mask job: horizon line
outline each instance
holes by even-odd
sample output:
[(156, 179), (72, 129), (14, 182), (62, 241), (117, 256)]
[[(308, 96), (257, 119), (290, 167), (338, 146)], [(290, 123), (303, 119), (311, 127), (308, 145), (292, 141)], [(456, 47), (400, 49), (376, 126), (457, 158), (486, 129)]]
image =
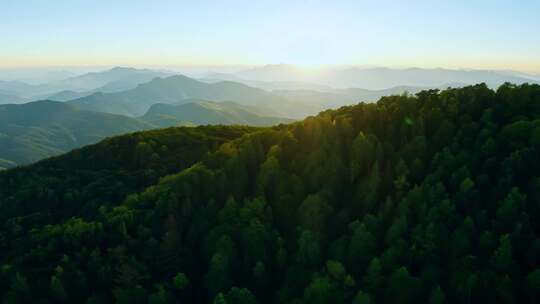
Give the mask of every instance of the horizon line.
[(304, 70), (315, 70), (336, 69), (347, 68), (370, 69), (380, 69), (403, 70), (415, 69), (426, 70), (442, 70), (465, 71), (482, 71), (505, 72), (517, 72), (537, 76), (540, 70), (536, 69), (530, 70), (515, 68), (454, 67), (434, 66), (424, 66), (412, 65), (408, 66), (398, 65), (358, 64), (325, 64), (314, 66), (290, 63), (263, 63), (257, 64), (241, 63), (231, 63), (215, 64), (211, 63), (205, 64), (201, 63), (181, 64), (155, 64), (151, 63), (145, 64), (101, 64), (61, 65), (56, 65), (10, 66), (0, 66), (0, 71), (5, 70), (45, 70), (50, 69), (54, 70), (73, 69), (93, 69), (102, 68), (105, 70), (116, 68), (155, 69), (178, 68), (239, 68), (258, 68), (270, 66), (288, 66)]

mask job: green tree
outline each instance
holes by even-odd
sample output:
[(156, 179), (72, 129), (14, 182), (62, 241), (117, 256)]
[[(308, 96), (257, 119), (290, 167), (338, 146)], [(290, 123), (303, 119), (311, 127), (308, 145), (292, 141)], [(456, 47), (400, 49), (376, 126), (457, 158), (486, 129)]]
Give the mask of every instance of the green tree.
[(166, 304), (169, 302), (168, 297), (168, 295), (166, 291), (162, 285), (156, 286), (158, 290), (148, 296), (148, 304)]
[(540, 269), (537, 269), (528, 274), (527, 279), (528, 287), (535, 291), (535, 292), (539, 292), (540, 290)]
[(56, 301), (61, 302), (65, 301), (67, 299), (67, 295), (63, 285), (61, 281), (55, 276), (54, 275), (51, 277), (50, 286), (50, 291), (51, 295)]
[(370, 294), (362, 291), (358, 291), (353, 300), (353, 304), (369, 304), (373, 303), (371, 298)]
[(386, 289), (386, 298), (389, 303), (415, 303), (421, 293), (422, 284), (420, 280), (410, 275), (408, 271), (405, 267), (401, 267), (393, 272), (388, 279)]
[(370, 170), (373, 163), (377, 155), (376, 146), (363, 132), (359, 132), (352, 144), (351, 155), (350, 177), (352, 181), (359, 177), (367, 175)]
[(226, 301), (226, 303), (247, 304), (257, 304), (257, 302), (255, 298), (251, 292), (247, 289), (246, 288), (242, 288), (232, 287), (227, 293), (225, 297)]
[(344, 280), (346, 275), (346, 271), (342, 264), (338, 261), (336, 261), (330, 260), (326, 262), (326, 266), (328, 274), (333, 278), (338, 281), (342, 281)]
[(189, 284), (189, 280), (185, 274), (183, 273), (177, 273), (177, 275), (173, 277), (173, 285), (176, 289), (181, 290), (185, 289)]
[(355, 222), (348, 226), (353, 230), (353, 234), (350, 241), (348, 248), (348, 264), (350, 268), (353, 273), (361, 273), (367, 265), (371, 259), (375, 256), (377, 249), (377, 244), (375, 238), (372, 233), (368, 231), (364, 224), (360, 224), (359, 222)]
[(339, 299), (336, 298), (336, 291), (335, 287), (327, 276), (323, 277), (317, 277), (312, 280), (309, 286), (305, 289), (304, 294), (304, 301), (307, 303), (318, 304), (322, 304), (339, 303)]
[(141, 304), (146, 303), (147, 299), (146, 292), (143, 288), (139, 287), (129, 287), (127, 288), (118, 288), (113, 291), (114, 296), (115, 300), (115, 303), (120, 304), (130, 304), (128, 303)]
[(306, 229), (311, 230), (316, 236), (321, 237), (326, 230), (326, 224), (332, 212), (331, 206), (323, 199), (319, 195), (313, 194), (315, 195), (310, 195), (304, 200), (300, 206), (298, 211), (300, 224)]
[(514, 271), (515, 267), (515, 262), (513, 258), (511, 241), (509, 235), (501, 235), (499, 242), (499, 246), (493, 254), (491, 258), (491, 262), (494, 268), (501, 272), (510, 273)]
[(297, 259), (299, 263), (309, 267), (314, 267), (320, 264), (321, 258), (321, 252), (319, 240), (315, 236), (310, 230), (305, 230), (301, 232), (298, 242), (298, 252)]
[(17, 272), (12, 280), (11, 284), (11, 288), (7, 294), (5, 299), (6, 303), (25, 303), (31, 299), (31, 291), (30, 286), (25, 276), (24, 276)]
[(221, 253), (217, 253), (212, 256), (210, 263), (210, 267), (208, 272), (206, 278), (209, 294), (212, 296), (217, 294), (221, 291), (229, 289), (232, 285), (232, 279), (230, 275), (230, 268), (229, 261), (228, 257)]
[(526, 200), (526, 195), (522, 194), (517, 187), (514, 187), (508, 194), (506, 198), (499, 204), (496, 215), (501, 227), (505, 231), (511, 231), (513, 226), (518, 222), (518, 218), (520, 214), (522, 207)]
[(429, 304), (444, 304), (445, 300), (445, 295), (443, 291), (440, 287), (441, 286), (438, 286), (434, 289), (433, 289), (430, 295), (429, 300)]
[(221, 293), (218, 293), (214, 299), (214, 304), (227, 304), (227, 302), (224, 295), (220, 292)]
[(381, 290), (384, 282), (384, 278), (381, 263), (378, 257), (374, 257), (370, 262), (366, 272), (362, 280), (365, 287), (367, 291), (374, 295), (378, 294)]

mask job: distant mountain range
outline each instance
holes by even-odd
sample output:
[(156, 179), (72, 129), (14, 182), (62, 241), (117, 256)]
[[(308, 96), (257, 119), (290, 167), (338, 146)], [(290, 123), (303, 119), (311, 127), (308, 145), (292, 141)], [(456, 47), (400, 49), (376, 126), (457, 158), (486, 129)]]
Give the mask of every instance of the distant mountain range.
[(235, 76), (252, 81), (262, 81), (269, 82), (282, 81), (305, 82), (330, 86), (337, 88), (344, 88), (385, 89), (398, 86), (438, 87), (444, 84), (451, 83), (475, 84), (483, 82), (492, 87), (497, 87), (506, 81), (517, 84), (538, 82), (538, 79), (504, 71), (482, 70), (459, 70), (438, 68), (434, 69), (411, 68), (405, 69), (379, 68), (332, 68), (313, 70), (304, 69), (289, 65), (267, 65), (235, 73)]
[[(540, 75), (528, 74), (512, 71), (480, 70), (427, 69), (415, 68), (402, 69), (384, 68), (361, 68), (353, 67), (341, 68), (305, 69), (291, 65), (282, 64), (280, 65), (267, 65), (232, 73), (211, 72), (199, 80), (206, 83), (214, 84), (225, 81), (241, 83), (251, 87), (272, 91), (277, 90), (306, 90), (327, 92), (337, 88), (360, 88), (370, 90), (383, 90), (401, 86), (416, 87), (440, 87), (446, 84), (458, 84), (466, 85), (484, 82), (492, 87), (496, 87), (505, 82), (519, 84), (527, 82), (531, 83), (540, 82)], [(86, 97), (95, 93), (113, 93), (127, 91), (135, 88), (141, 84), (147, 83), (158, 77), (165, 78), (175, 75), (175, 72), (123, 67), (117, 67), (99, 72), (93, 72), (40, 84), (31, 84), (16, 80), (0, 81), (0, 94), (19, 98), (17, 102), (45, 99), (64, 101)], [(0, 103), (15, 102), (13, 98), (0, 98)], [(184, 98), (194, 98), (213, 99), (198, 94)], [(70, 75), (65, 71), (57, 75)]]
[(210, 83), (214, 83), (222, 81), (230, 81), (242, 83), (254, 87), (259, 88), (270, 91), (277, 90), (307, 90), (324, 91), (333, 90), (334, 88), (330, 86), (307, 82), (295, 81), (260, 81), (250, 80), (237, 76), (233, 74), (219, 73), (209, 73), (204, 77), (197, 80)]
[(15, 96), (21, 99), (27, 98), (38, 92), (37, 94), (39, 94), (44, 90), (43, 85), (31, 85), (21, 81), (13, 80), (8, 81), (0, 80), (0, 90), (3, 94), (11, 96)]
[[(17, 80), (25, 83), (34, 85), (41, 84), (62, 80), (82, 74), (81, 72), (69, 71), (65, 69), (51, 68), (25, 68), (21, 69), (13, 68), (2, 68), (0, 71), (0, 79), (6, 81), (13, 80)], [(85, 70), (84, 68), (81, 70)]]
[(116, 92), (127, 90), (134, 88), (138, 85), (149, 81), (157, 77), (167, 77), (174, 74), (170, 72), (165, 72), (147, 69), (140, 69), (121, 67), (116, 67), (105, 71), (88, 73), (78, 76), (69, 78), (52, 84), (69, 90), (80, 91), (98, 90), (105, 93)]
[(406, 93), (413, 95), (423, 90), (430, 89), (445, 89), (450, 87), (454, 88), (466, 86), (463, 84), (455, 83), (439, 86), (441, 87), (426, 87), (404, 86), (398, 86), (387, 89), (377, 90), (372, 90), (356, 88), (338, 89), (332, 89), (324, 91), (308, 90), (275, 90), (271, 93), (284, 97), (293, 102), (308, 103), (318, 107), (321, 111), (325, 109), (339, 107), (345, 105), (355, 104), (361, 102), (375, 102), (384, 96), (399, 95)]
[(56, 99), (55, 96), (60, 96), (60, 100), (69, 91), (72, 95), (72, 97), (79, 93), (78, 97), (86, 96), (96, 92), (104, 92), (106, 93), (122, 91), (134, 88), (139, 84), (147, 82), (157, 77), (165, 77), (173, 75), (173, 73), (143, 69), (116, 67), (105, 71), (89, 73), (43, 84), (30, 84), (19, 81), (0, 81), (0, 91), (10, 95), (16, 96), (26, 101), (30, 101), (40, 99)]
[(4, 104), (8, 103), (17, 104), (25, 101), (21, 98), (15, 95), (13, 95), (9, 93), (4, 93), (0, 91), (0, 104)]
[(244, 105), (257, 106), (260, 112), (266, 115), (294, 118), (314, 113), (314, 108), (304, 104), (293, 103), (287, 99), (261, 89), (250, 87), (244, 84), (228, 81), (223, 81), (215, 83), (206, 83), (181, 75), (177, 75), (164, 78), (156, 78), (149, 82), (139, 85), (134, 89), (116, 93), (97, 93), (68, 102), (82, 109), (119, 114), (134, 116), (143, 115), (154, 103), (163, 103), (170, 104), (177, 103), (190, 98), (209, 100), (217, 102), (228, 101), (233, 101)]

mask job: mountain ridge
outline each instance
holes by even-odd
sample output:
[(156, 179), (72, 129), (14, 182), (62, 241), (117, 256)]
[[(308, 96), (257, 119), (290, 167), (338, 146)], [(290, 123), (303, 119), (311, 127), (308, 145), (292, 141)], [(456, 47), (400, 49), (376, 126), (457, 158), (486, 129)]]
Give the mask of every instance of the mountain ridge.
[(118, 93), (102, 94), (95, 94), (68, 102), (85, 109), (134, 116), (142, 115), (155, 103), (175, 103), (190, 98), (205, 99), (215, 101), (229, 101), (233, 100), (241, 104), (255, 105), (268, 111), (269, 115), (286, 117), (292, 113), (288, 110), (296, 107), (296, 111), (305, 111), (301, 105), (293, 104), (285, 98), (281, 98), (261, 89), (250, 87), (244, 84), (228, 81), (222, 81), (215, 83), (204, 83), (183, 75), (176, 75), (164, 78), (156, 78), (149, 82), (139, 85), (134, 89)]
[(447, 83), (460, 82), (469, 85), (484, 82), (494, 89), (505, 82), (520, 84), (525, 83), (538, 83), (538, 80), (527, 78), (522, 75), (505, 73), (497, 70), (455, 69), (433, 68), (429, 69), (423, 68), (410, 68), (400, 69), (384, 67), (363, 68), (357, 67), (306, 69), (289, 65), (269, 65), (238, 72), (235, 75), (252, 80), (271, 81), (298, 81), (311, 82), (340, 88), (355, 87), (378, 90), (399, 86), (437, 87)]
[(158, 126), (165, 126), (185, 124), (190, 125), (212, 124), (215, 125), (229, 125), (233, 124), (240, 125), (267, 126), (291, 122), (292, 120), (282, 118), (263, 116), (254, 111), (250, 111), (249, 108), (233, 102), (215, 102), (204, 100), (189, 100), (189, 102), (184, 101), (178, 104), (163, 104), (161, 103), (153, 104), (147, 112), (139, 119)]
[(148, 129), (152, 126), (132, 118), (111, 114), (85, 111), (61, 102), (42, 100), (19, 105), (0, 105), (0, 158), (4, 159), (16, 164), (27, 164), (53, 155), (57, 155), (87, 144), (94, 143), (108, 136)]

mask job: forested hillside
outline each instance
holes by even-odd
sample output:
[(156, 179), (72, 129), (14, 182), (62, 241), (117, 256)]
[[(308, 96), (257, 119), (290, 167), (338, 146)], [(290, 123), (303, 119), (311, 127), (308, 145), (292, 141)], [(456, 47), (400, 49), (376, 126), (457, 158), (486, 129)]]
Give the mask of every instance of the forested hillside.
[(494, 92), (482, 84), (458, 89), (422, 91), (415, 96), (384, 97), (375, 104), (359, 104), (325, 112), (293, 124), (259, 129), (220, 127), (165, 129), (115, 138), (31, 166), (0, 172), (0, 264), (0, 293), (6, 303), (373, 303), (536, 303), (540, 294), (540, 85), (503, 85)]
[(156, 104), (143, 116), (137, 118), (93, 111), (81, 110), (67, 103), (45, 100), (18, 105), (11, 104), (5, 105), (0, 105), (0, 169), (30, 164), (48, 157), (60, 155), (76, 148), (95, 143), (108, 137), (138, 131), (176, 126), (217, 125), (235, 125), (268, 126), (293, 121), (289, 119), (261, 115), (248, 106), (242, 106), (232, 102), (218, 103), (198, 100), (177, 105)]
[[(154, 126), (133, 118), (117, 115), (80, 110), (65, 103), (43, 100), (18, 105), (14, 104), (0, 105), (0, 159), (6, 160), (6, 167), (31, 163), (53, 155), (57, 155), (82, 146), (95, 143), (106, 137), (131, 132), (150, 129)], [(0, 162), (0, 167), (4, 166)]]
[(266, 116), (259, 114), (256, 107), (243, 106), (234, 102), (215, 102), (195, 99), (190, 102), (184, 102), (177, 104), (166, 104), (160, 103), (152, 105), (145, 115), (141, 116), (140, 120), (159, 127), (166, 127), (176, 125), (204, 125), (208, 124), (215, 125), (234, 125), (269, 126), (281, 123), (291, 122), (294, 120), (278, 117)]

